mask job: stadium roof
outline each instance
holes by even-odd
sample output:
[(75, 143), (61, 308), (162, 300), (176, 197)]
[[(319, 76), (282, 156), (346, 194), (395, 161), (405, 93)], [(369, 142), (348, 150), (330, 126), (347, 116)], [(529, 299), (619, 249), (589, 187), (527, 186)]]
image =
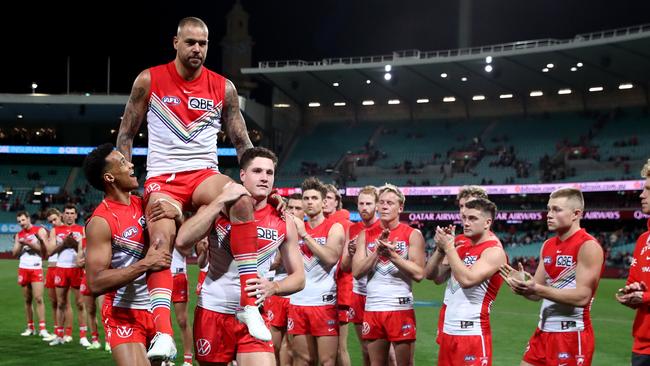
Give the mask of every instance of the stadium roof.
[[(425, 52), (417, 50), (399, 51), (387, 55), (341, 58), (329, 58), (316, 61), (293, 60), (260, 62), (256, 68), (244, 68), (241, 72), (270, 83), (289, 97), (292, 103), (305, 107), (311, 102), (329, 106), (336, 102), (359, 106), (365, 99), (384, 104), (396, 99), (402, 103), (415, 104), (418, 99), (440, 102), (446, 97), (453, 97), (462, 101), (471, 101), (474, 96), (482, 95), (491, 100), (502, 96), (527, 97), (534, 91), (540, 91), (546, 95), (565, 93), (588, 93), (590, 88), (601, 87), (605, 90), (647, 85), (650, 78), (650, 24), (578, 35), (570, 39), (542, 39), (461, 49)], [(390, 74), (390, 80), (385, 79), (386, 74)]]

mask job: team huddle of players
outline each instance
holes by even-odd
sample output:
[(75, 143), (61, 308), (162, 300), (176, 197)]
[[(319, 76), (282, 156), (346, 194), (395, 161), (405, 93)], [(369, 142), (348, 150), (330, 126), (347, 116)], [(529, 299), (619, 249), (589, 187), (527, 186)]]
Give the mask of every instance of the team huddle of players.
[[(347, 350), (348, 324), (352, 322), (362, 345), (364, 365), (413, 365), (417, 331), (411, 283), (427, 279), (447, 286), (438, 324), (439, 365), (491, 365), (492, 351), (489, 315), (503, 281), (517, 294), (534, 301), (542, 300), (540, 320), (524, 354), (521, 365), (590, 365), (595, 346), (589, 311), (603, 267), (603, 249), (580, 225), (585, 203), (581, 191), (567, 187), (551, 193), (548, 203), (548, 228), (557, 234), (543, 244), (538, 268), (533, 275), (509, 266), (505, 251), (491, 228), (497, 209), (481, 187), (466, 186), (457, 194), (463, 233), (450, 226), (435, 229), (436, 250), (426, 263), (422, 232), (398, 221), (406, 198), (397, 186), (363, 187), (356, 198), (361, 221), (353, 225), (336, 189), (310, 177), (302, 183), (300, 194), (285, 201), (272, 191), (278, 159), (269, 149), (252, 146), (239, 105), (237, 92), (232, 82), (204, 67), (208, 44), (208, 27), (199, 18), (182, 18), (173, 43), (177, 56), (172, 62), (144, 70), (136, 78), (120, 126), (115, 149), (111, 143), (99, 146), (85, 158), (83, 169), (90, 185), (106, 194), (86, 224), (84, 253), (84, 228), (76, 227), (67, 207), (62, 217), (65, 225), (55, 226), (50, 235), (31, 225), (26, 214), (17, 215), (23, 229), (17, 237), (13, 253), (20, 256), (19, 283), (25, 287), (28, 334), (34, 334), (30, 301), (36, 298), (40, 335), (47, 336), (43, 317), (41, 256), (59, 253), (54, 279), (56, 290), (56, 331), (51, 344), (66, 342), (65, 328), (72, 321), (67, 299), (69, 287), (86, 295), (89, 312), (94, 312), (95, 296), (104, 295), (101, 312), (113, 358), (118, 365), (144, 365), (176, 358), (171, 321), (172, 303), (179, 315), (186, 311), (187, 283), (184, 258), (196, 251), (202, 271), (191, 335), (185, 314), (180, 316), (186, 364), (192, 362), (192, 348), (200, 365), (312, 365), (351, 365)], [(148, 126), (147, 177), (142, 198), (129, 193), (139, 188), (131, 160), (133, 139), (145, 119)], [(617, 296), (621, 303), (639, 310), (635, 329), (646, 324), (649, 297), (641, 271)], [(241, 185), (219, 172), (215, 143), (222, 128), (238, 152)], [(635, 342), (635, 354), (649, 353), (646, 341)], [(90, 315), (93, 342), (88, 345), (97, 348), (95, 315)], [(647, 180), (641, 202), (649, 213)], [(87, 287), (80, 283), (84, 267)]]

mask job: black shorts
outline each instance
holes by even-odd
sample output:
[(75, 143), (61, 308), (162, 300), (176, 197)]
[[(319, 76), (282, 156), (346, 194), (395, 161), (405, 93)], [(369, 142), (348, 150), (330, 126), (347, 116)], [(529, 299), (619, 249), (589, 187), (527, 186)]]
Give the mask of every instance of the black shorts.
[(642, 354), (632, 353), (631, 364), (633, 366), (650, 366), (650, 354)]

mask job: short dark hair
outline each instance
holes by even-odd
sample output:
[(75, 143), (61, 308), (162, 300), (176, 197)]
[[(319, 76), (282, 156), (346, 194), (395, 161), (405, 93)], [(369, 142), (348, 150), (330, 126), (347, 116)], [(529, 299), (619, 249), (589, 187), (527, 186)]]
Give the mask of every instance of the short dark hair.
[(301, 185), (301, 188), (303, 193), (308, 190), (314, 190), (318, 191), (321, 195), (322, 200), (326, 197), (327, 191), (326, 187), (325, 186), (318, 178), (314, 177), (310, 177), (306, 179), (305, 179)]
[(83, 168), (86, 178), (90, 184), (92, 186), (98, 190), (106, 192), (103, 176), (107, 169), (107, 163), (106, 158), (114, 149), (113, 144), (109, 143), (104, 144), (100, 145), (89, 153), (84, 160), (83, 164)]
[(278, 159), (274, 152), (266, 148), (262, 147), (254, 147), (246, 150), (242, 155), (240, 161), (240, 165), (241, 169), (245, 170), (255, 158), (259, 157), (271, 159), (273, 163), (275, 168), (278, 162)]
[(27, 216), (25, 217), (30, 218), (30, 216), (28, 212), (23, 210), (22, 211), (18, 211), (16, 214), (16, 216), (17, 218), (21, 216)]
[(484, 198), (477, 198), (470, 201), (465, 204), (465, 209), (476, 209), (485, 213), (489, 213), (491, 217), (494, 221), (497, 212), (497, 208), (496, 204), (489, 200)]
[(182, 19), (179, 22), (177, 30), (177, 34), (180, 34), (180, 30), (184, 27), (188, 25), (193, 25), (205, 29), (206, 32), (208, 32), (208, 28), (205, 22), (199, 18), (197, 17), (186, 17)]
[(286, 198), (289, 200), (302, 200), (302, 196), (301, 193), (293, 193)]
[(64, 210), (68, 210), (72, 209), (75, 210), (75, 213), (78, 213), (78, 210), (75, 204), (71, 203), (66, 203), (64, 206)]

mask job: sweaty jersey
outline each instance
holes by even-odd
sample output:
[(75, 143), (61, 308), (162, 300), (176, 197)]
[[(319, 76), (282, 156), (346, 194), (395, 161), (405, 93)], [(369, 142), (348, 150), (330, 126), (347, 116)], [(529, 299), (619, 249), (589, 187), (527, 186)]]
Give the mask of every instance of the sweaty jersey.
[(172, 254), (172, 259), (170, 268), (173, 275), (179, 274), (186, 273), (187, 269), (186, 264), (186, 257), (185, 257), (179, 252), (174, 248)]
[[(84, 231), (81, 225), (74, 224), (72, 225), (61, 225), (53, 228), (56, 239), (56, 244), (58, 245), (62, 244), (64, 239), (71, 234), (77, 243), (82, 243), (84, 239)], [(57, 267), (62, 268), (77, 268), (77, 248), (66, 248), (60, 252), (57, 263)]]
[[(129, 206), (106, 198), (97, 206), (91, 217), (102, 217), (110, 226), (112, 255), (110, 267), (115, 269), (129, 267), (144, 257), (146, 248), (145, 221), (142, 199), (131, 194)], [(106, 294), (105, 301), (115, 307), (150, 310), (150, 299), (146, 281), (146, 274), (144, 273), (132, 282), (110, 293)]]
[[(402, 272), (385, 256), (379, 255), (377, 262), (370, 270), (367, 275), (367, 296), (366, 300), (365, 311), (389, 311), (408, 310), (413, 309), (412, 282), (411, 278)], [(414, 229), (407, 225), (399, 223), (397, 227), (391, 230), (389, 235), (388, 240), (396, 245), (396, 252), (404, 259), (409, 260), (410, 236)], [(383, 230), (381, 224), (366, 230), (365, 238), (367, 255), (377, 250), (378, 242)]]
[[(21, 253), (19, 259), (19, 268), (30, 269), (42, 269), (42, 259), (38, 252), (37, 252), (25, 244), (21, 249)], [(41, 227), (33, 225), (28, 230), (23, 229), (17, 234), (19, 243), (25, 243), (27, 242), (35, 244), (39, 242), (37, 234)]]
[[(452, 273), (447, 283), (444, 298), (444, 303), (442, 311), (444, 315), (443, 324), (443, 332), (450, 335), (481, 335), (490, 334), (490, 322), (489, 315), (493, 304), (503, 280), (498, 271), (489, 278), (471, 288), (463, 289), (455, 278)], [(459, 235), (461, 244), (456, 247), (456, 251), (467, 267), (470, 267), (480, 259), (483, 252), (490, 248), (502, 248), (501, 243), (493, 237), (475, 245), (467, 238)]]
[(210, 168), (217, 168), (218, 164), (216, 149), (217, 134), (221, 127), (221, 116), (225, 101), (225, 91), (226, 79), (202, 66), (200, 76), (192, 81), (185, 81), (178, 73), (173, 61), (169, 63), (150, 68), (151, 84), (147, 114), (148, 138), (147, 179), (159, 175)]
[[(360, 233), (364, 230), (371, 230), (376, 227), (380, 225), (380, 220), (376, 220), (375, 222), (368, 227), (366, 227), (363, 221), (355, 223), (350, 226), (349, 233), (349, 240), (354, 240), (356, 241)], [(353, 293), (360, 295), (366, 296), (367, 292), (366, 291), (367, 277), (365, 276), (359, 279), (353, 278)], [(356, 250), (359, 250), (358, 246)]]
[[(586, 229), (581, 229), (563, 241), (557, 236), (548, 239), (543, 245), (541, 255), (546, 275), (546, 284), (557, 289), (571, 289), (576, 288), (576, 272), (579, 250), (586, 241), (597, 241), (584, 230)], [(593, 290), (592, 297), (586, 307), (578, 307), (557, 303), (543, 298), (540, 314), (539, 329), (548, 332), (570, 332), (581, 331), (587, 328), (591, 328), (590, 309), (598, 284)]]
[[(217, 220), (213, 231), (210, 236), (209, 253), (209, 263), (208, 274), (203, 283), (197, 304), (201, 307), (216, 312), (227, 314), (234, 314), (240, 307), (240, 284), (239, 273), (230, 248), (230, 242), (231, 224), (227, 218), (220, 216)], [(258, 239), (257, 264), (258, 273), (260, 277), (265, 277), (272, 263), (272, 256), (285, 239), (286, 235), (286, 222), (282, 220), (276, 209), (269, 204), (263, 208), (255, 211), (254, 215), (257, 226)]]
[[(305, 284), (304, 289), (292, 295), (290, 299), (290, 304), (302, 306), (313, 306), (336, 305), (337, 301), (337, 287), (335, 279), (337, 264), (330, 266), (324, 265), (317, 256), (313, 254), (306, 243), (301, 239), (299, 245), (303, 260), (305, 273)], [(331, 228), (336, 222), (326, 218), (320, 225), (312, 228), (308, 222), (305, 225), (306, 231), (314, 240), (319, 245), (324, 246), (327, 241), (328, 234)]]

